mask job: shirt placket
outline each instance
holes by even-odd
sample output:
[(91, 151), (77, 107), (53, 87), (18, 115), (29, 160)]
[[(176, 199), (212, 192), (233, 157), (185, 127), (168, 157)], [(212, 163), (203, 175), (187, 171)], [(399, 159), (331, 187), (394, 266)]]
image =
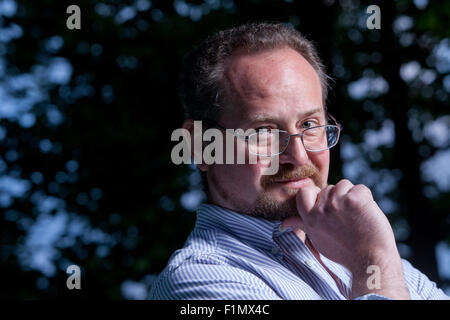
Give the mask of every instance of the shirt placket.
[(346, 298), (341, 292), (335, 281), (310, 251), (307, 247), (298, 237), (293, 231), (287, 231), (276, 236), (274, 239), (283, 251), (286, 264), (287, 263), (298, 274), (315, 290), (323, 297), (326, 299), (340, 300)]

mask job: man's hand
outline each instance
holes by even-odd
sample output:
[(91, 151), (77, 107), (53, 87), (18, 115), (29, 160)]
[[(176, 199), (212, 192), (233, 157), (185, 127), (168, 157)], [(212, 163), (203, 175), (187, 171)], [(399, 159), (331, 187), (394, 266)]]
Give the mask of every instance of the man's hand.
[[(297, 195), (297, 208), (302, 220), (302, 227), (318, 251), (328, 258), (344, 266), (353, 273), (352, 293), (353, 298), (369, 293), (377, 293), (395, 299), (409, 299), (409, 294), (403, 276), (401, 260), (395, 242), (393, 231), (386, 217), (374, 200), (370, 191), (365, 185), (354, 185), (349, 181), (344, 179), (334, 186), (330, 185), (321, 190), (317, 187), (300, 188)], [(377, 265), (381, 271), (381, 289), (370, 289), (367, 285), (367, 280), (370, 275), (366, 272), (369, 265)]]

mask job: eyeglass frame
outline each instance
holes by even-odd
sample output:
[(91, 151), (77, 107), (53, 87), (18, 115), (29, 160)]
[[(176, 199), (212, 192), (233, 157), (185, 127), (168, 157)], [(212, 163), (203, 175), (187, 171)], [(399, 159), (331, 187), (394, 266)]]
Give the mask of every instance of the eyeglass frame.
[[(335, 122), (335, 124), (328, 124), (317, 126), (312, 127), (304, 130), (300, 133), (292, 134), (285, 130), (277, 130), (280, 132), (287, 133), (288, 135), (287, 137), (288, 141), (283, 151), (280, 151), (279, 153), (271, 155), (261, 155), (254, 153), (253, 154), (263, 157), (271, 157), (279, 155), (286, 151), (287, 147), (288, 147), (291, 140), (291, 137), (300, 136), (303, 146), (307, 152), (320, 152), (331, 149), (332, 147), (336, 146), (339, 141), (340, 134), (343, 130), (343, 125), (337, 122), (337, 121), (331, 114), (327, 113), (327, 116)], [(305, 145), (303, 140), (304, 132), (313, 129), (324, 127), (329, 127), (327, 126), (337, 127), (338, 129), (337, 137), (336, 142), (333, 146), (323, 149), (319, 150), (308, 150)], [(209, 122), (215, 126), (227, 132), (228, 129), (222, 126), (215, 121), (209, 118), (206, 118), (203, 120)], [(258, 134), (258, 132), (253, 133), (247, 136), (241, 135), (233, 132), (232, 134), (235, 136), (245, 140), (247, 143), (247, 149), (248, 147), (248, 142), (249, 138), (253, 135)]]

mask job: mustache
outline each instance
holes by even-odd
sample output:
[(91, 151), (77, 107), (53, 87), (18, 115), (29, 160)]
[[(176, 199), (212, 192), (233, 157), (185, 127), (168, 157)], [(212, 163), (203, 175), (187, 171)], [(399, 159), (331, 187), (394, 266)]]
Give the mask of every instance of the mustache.
[(264, 189), (268, 187), (272, 184), (278, 181), (292, 180), (296, 180), (306, 178), (311, 178), (316, 185), (320, 186), (320, 173), (318, 168), (313, 164), (308, 164), (300, 167), (296, 167), (291, 164), (286, 164), (279, 167), (279, 171), (273, 175), (268, 175), (262, 176), (261, 180), (261, 184)]

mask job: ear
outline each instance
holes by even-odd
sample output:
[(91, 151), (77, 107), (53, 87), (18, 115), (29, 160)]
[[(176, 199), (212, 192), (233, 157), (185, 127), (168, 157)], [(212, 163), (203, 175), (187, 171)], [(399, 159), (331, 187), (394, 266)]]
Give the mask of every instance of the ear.
[[(190, 134), (191, 139), (190, 144), (191, 156), (193, 160), (194, 158), (195, 148), (193, 147), (194, 145), (194, 120), (192, 119), (186, 119), (183, 123), (182, 128), (188, 130)], [(208, 168), (208, 165), (207, 165), (202, 162), (201, 164), (196, 164), (199, 169), (204, 172), (206, 172)], [(201, 154), (197, 157), (202, 158), (202, 154)], [(201, 138), (202, 144), (203, 142), (203, 135)]]

